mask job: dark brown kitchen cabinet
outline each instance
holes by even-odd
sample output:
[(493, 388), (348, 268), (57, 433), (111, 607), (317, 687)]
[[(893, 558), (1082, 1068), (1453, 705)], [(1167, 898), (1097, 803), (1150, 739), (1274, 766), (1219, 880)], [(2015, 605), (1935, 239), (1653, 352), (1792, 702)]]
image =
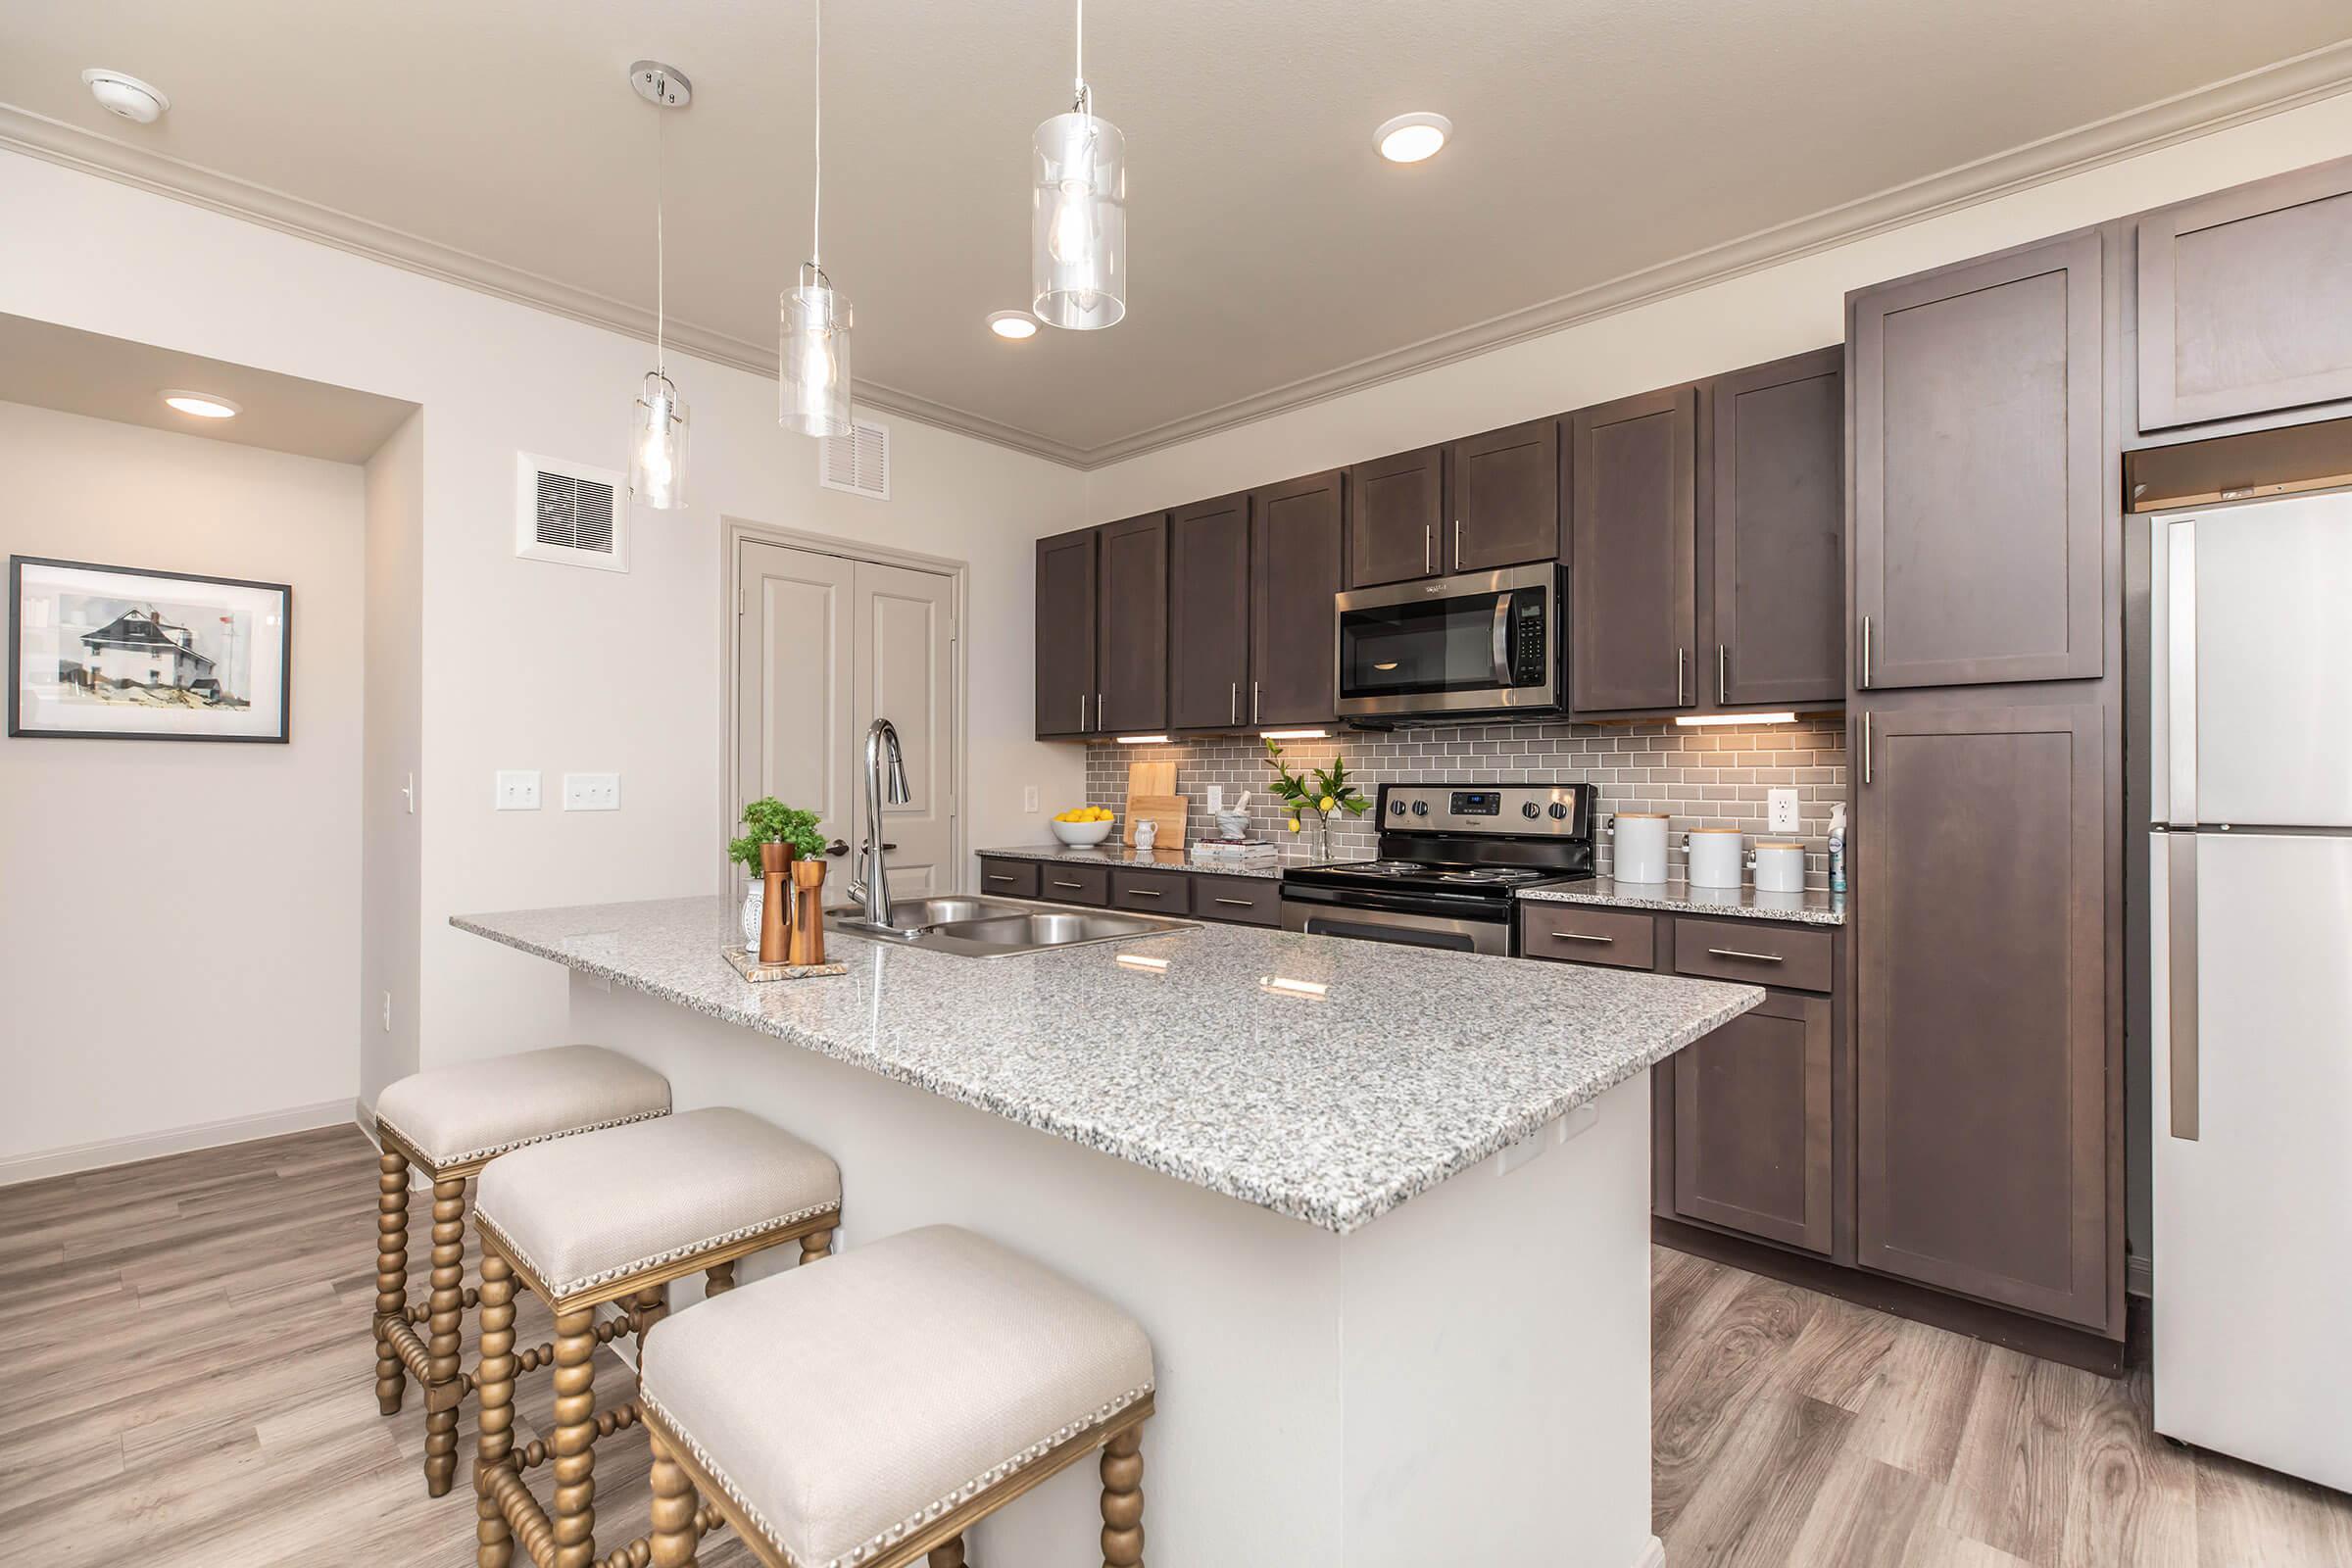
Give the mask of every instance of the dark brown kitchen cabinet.
[(1446, 526), (1448, 499), (1446, 448), (1434, 446), (1352, 466), (1348, 471), (1354, 512), (1349, 537), (1348, 586), (1359, 588), (1436, 574), (1440, 567), (1440, 539)]
[(2105, 519), (2104, 370), (2108, 329), (2100, 233), (2095, 229), (1849, 295), (1853, 465), (1852, 563), (1858, 684), (1871, 690), (2099, 677), (2102, 671), (2102, 536)]
[(1036, 546), (1035, 641), (1036, 734), (1040, 737), (1086, 734), (1096, 729), (1096, 658), (1098, 556), (1098, 530), (1091, 528), (1040, 539)]
[(2144, 216), (2137, 223), (2137, 325), (2138, 427), (2145, 431), (2352, 398), (2352, 159), (2342, 159), (2192, 200)]
[(1156, 731), (1167, 727), (1168, 600), (1168, 521), (1166, 514), (1152, 514), (1105, 525), (1101, 529), (1096, 639), (1097, 688), (1096, 730), (1105, 732)]
[(1773, 991), (1758, 1007), (1727, 1023), (1674, 1056), (1672, 1072), (1673, 1117), (1672, 1214), (1827, 1255), (1833, 1245), (1832, 1004), (1827, 998)]
[(1251, 499), (1246, 492), (1177, 510), (1168, 520), (1167, 724), (1180, 730), (1236, 725), (1245, 719), (1250, 695), (1251, 609)]
[(1694, 574), (1697, 391), (1691, 386), (1640, 395), (1577, 412), (1571, 417), (1571, 645), (1569, 666), (1572, 706), (1579, 713), (1687, 708), (1697, 690)]
[(2112, 1248), (2108, 1118), (2112, 1096), (2106, 964), (2108, 798), (2102, 766), (2103, 709), (2098, 705), (1979, 706), (1955, 698), (1866, 709), (1859, 730), (1857, 878), (1857, 1260), (1865, 1267), (2099, 1330), (2114, 1332), (2121, 1246)]
[(1560, 471), (1557, 419), (1548, 417), (1452, 442), (1451, 526), (1445, 565), (1448, 572), (1482, 571), (1507, 565), (1557, 559), (1560, 553)]
[(1335, 470), (1263, 488), (1253, 494), (1255, 516), (1250, 565), (1249, 684), (1243, 692), (1245, 722), (1283, 726), (1327, 724), (1336, 720), (1337, 650), (1335, 596), (1341, 589), (1348, 523), (1349, 491), (1346, 471)]
[(1844, 407), (1842, 344), (1719, 377), (1710, 386), (1712, 471), (1709, 534), (1712, 546), (1712, 653), (1702, 680), (1713, 706), (1842, 704), (1844, 693)]

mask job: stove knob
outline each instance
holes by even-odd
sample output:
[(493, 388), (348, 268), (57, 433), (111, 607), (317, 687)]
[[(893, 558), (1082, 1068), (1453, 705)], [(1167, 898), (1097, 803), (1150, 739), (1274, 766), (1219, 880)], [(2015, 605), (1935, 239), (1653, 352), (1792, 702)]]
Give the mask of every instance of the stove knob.
[(1542, 808), (1537, 803), (1529, 802), (1523, 805), (1522, 809), (1523, 815), (1531, 819), (1539, 817), (1542, 812)]
[(1389, 808), (1391, 814), (1400, 815), (1406, 811), (1406, 804), (1402, 799), (1392, 801)]
[(1548, 807), (1548, 815), (1555, 820), (1567, 818), (1570, 813), (1567, 805), (1555, 802)]
[(1429, 809), (1427, 801), (1414, 801), (1412, 805), (1412, 812), (1417, 816), (1427, 816)]

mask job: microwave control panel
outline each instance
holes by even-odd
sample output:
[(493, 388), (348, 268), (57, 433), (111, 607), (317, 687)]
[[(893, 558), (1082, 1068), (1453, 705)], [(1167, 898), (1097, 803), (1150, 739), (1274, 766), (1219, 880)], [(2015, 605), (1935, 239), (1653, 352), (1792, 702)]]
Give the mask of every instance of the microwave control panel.
[(1518, 687), (1544, 685), (1549, 677), (1547, 656), (1547, 631), (1544, 601), (1546, 596), (1537, 592), (1520, 592), (1513, 595), (1511, 611), (1512, 685)]

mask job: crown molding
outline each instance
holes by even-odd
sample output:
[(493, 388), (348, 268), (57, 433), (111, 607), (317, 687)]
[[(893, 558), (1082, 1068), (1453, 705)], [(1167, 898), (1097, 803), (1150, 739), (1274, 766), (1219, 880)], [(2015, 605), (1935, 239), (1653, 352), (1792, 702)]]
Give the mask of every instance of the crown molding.
[[(853, 385), (857, 405), (971, 436), (1083, 470), (1096, 468), (1623, 312), (2098, 167), (2352, 90), (2351, 39), (1528, 307), (1091, 447), (1083, 447), (908, 392), (861, 380)], [(0, 146), (605, 329), (651, 342), (654, 315), (643, 308), (1, 103)], [(672, 320), (667, 337), (685, 354), (770, 378), (776, 373), (773, 346)]]

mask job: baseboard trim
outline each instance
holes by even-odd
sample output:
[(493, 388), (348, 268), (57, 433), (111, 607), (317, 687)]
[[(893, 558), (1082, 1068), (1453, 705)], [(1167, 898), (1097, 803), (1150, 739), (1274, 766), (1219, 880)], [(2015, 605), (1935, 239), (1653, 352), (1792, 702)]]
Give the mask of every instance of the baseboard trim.
[(1653, 1535), (1649, 1539), (1644, 1549), (1636, 1561), (1633, 1568), (1665, 1568), (1667, 1558), (1661, 1539)]
[(123, 1165), (195, 1151), (358, 1121), (366, 1128), (356, 1098), (345, 1098), (247, 1116), (228, 1118), (151, 1133), (68, 1147), (0, 1159), (0, 1187)]

